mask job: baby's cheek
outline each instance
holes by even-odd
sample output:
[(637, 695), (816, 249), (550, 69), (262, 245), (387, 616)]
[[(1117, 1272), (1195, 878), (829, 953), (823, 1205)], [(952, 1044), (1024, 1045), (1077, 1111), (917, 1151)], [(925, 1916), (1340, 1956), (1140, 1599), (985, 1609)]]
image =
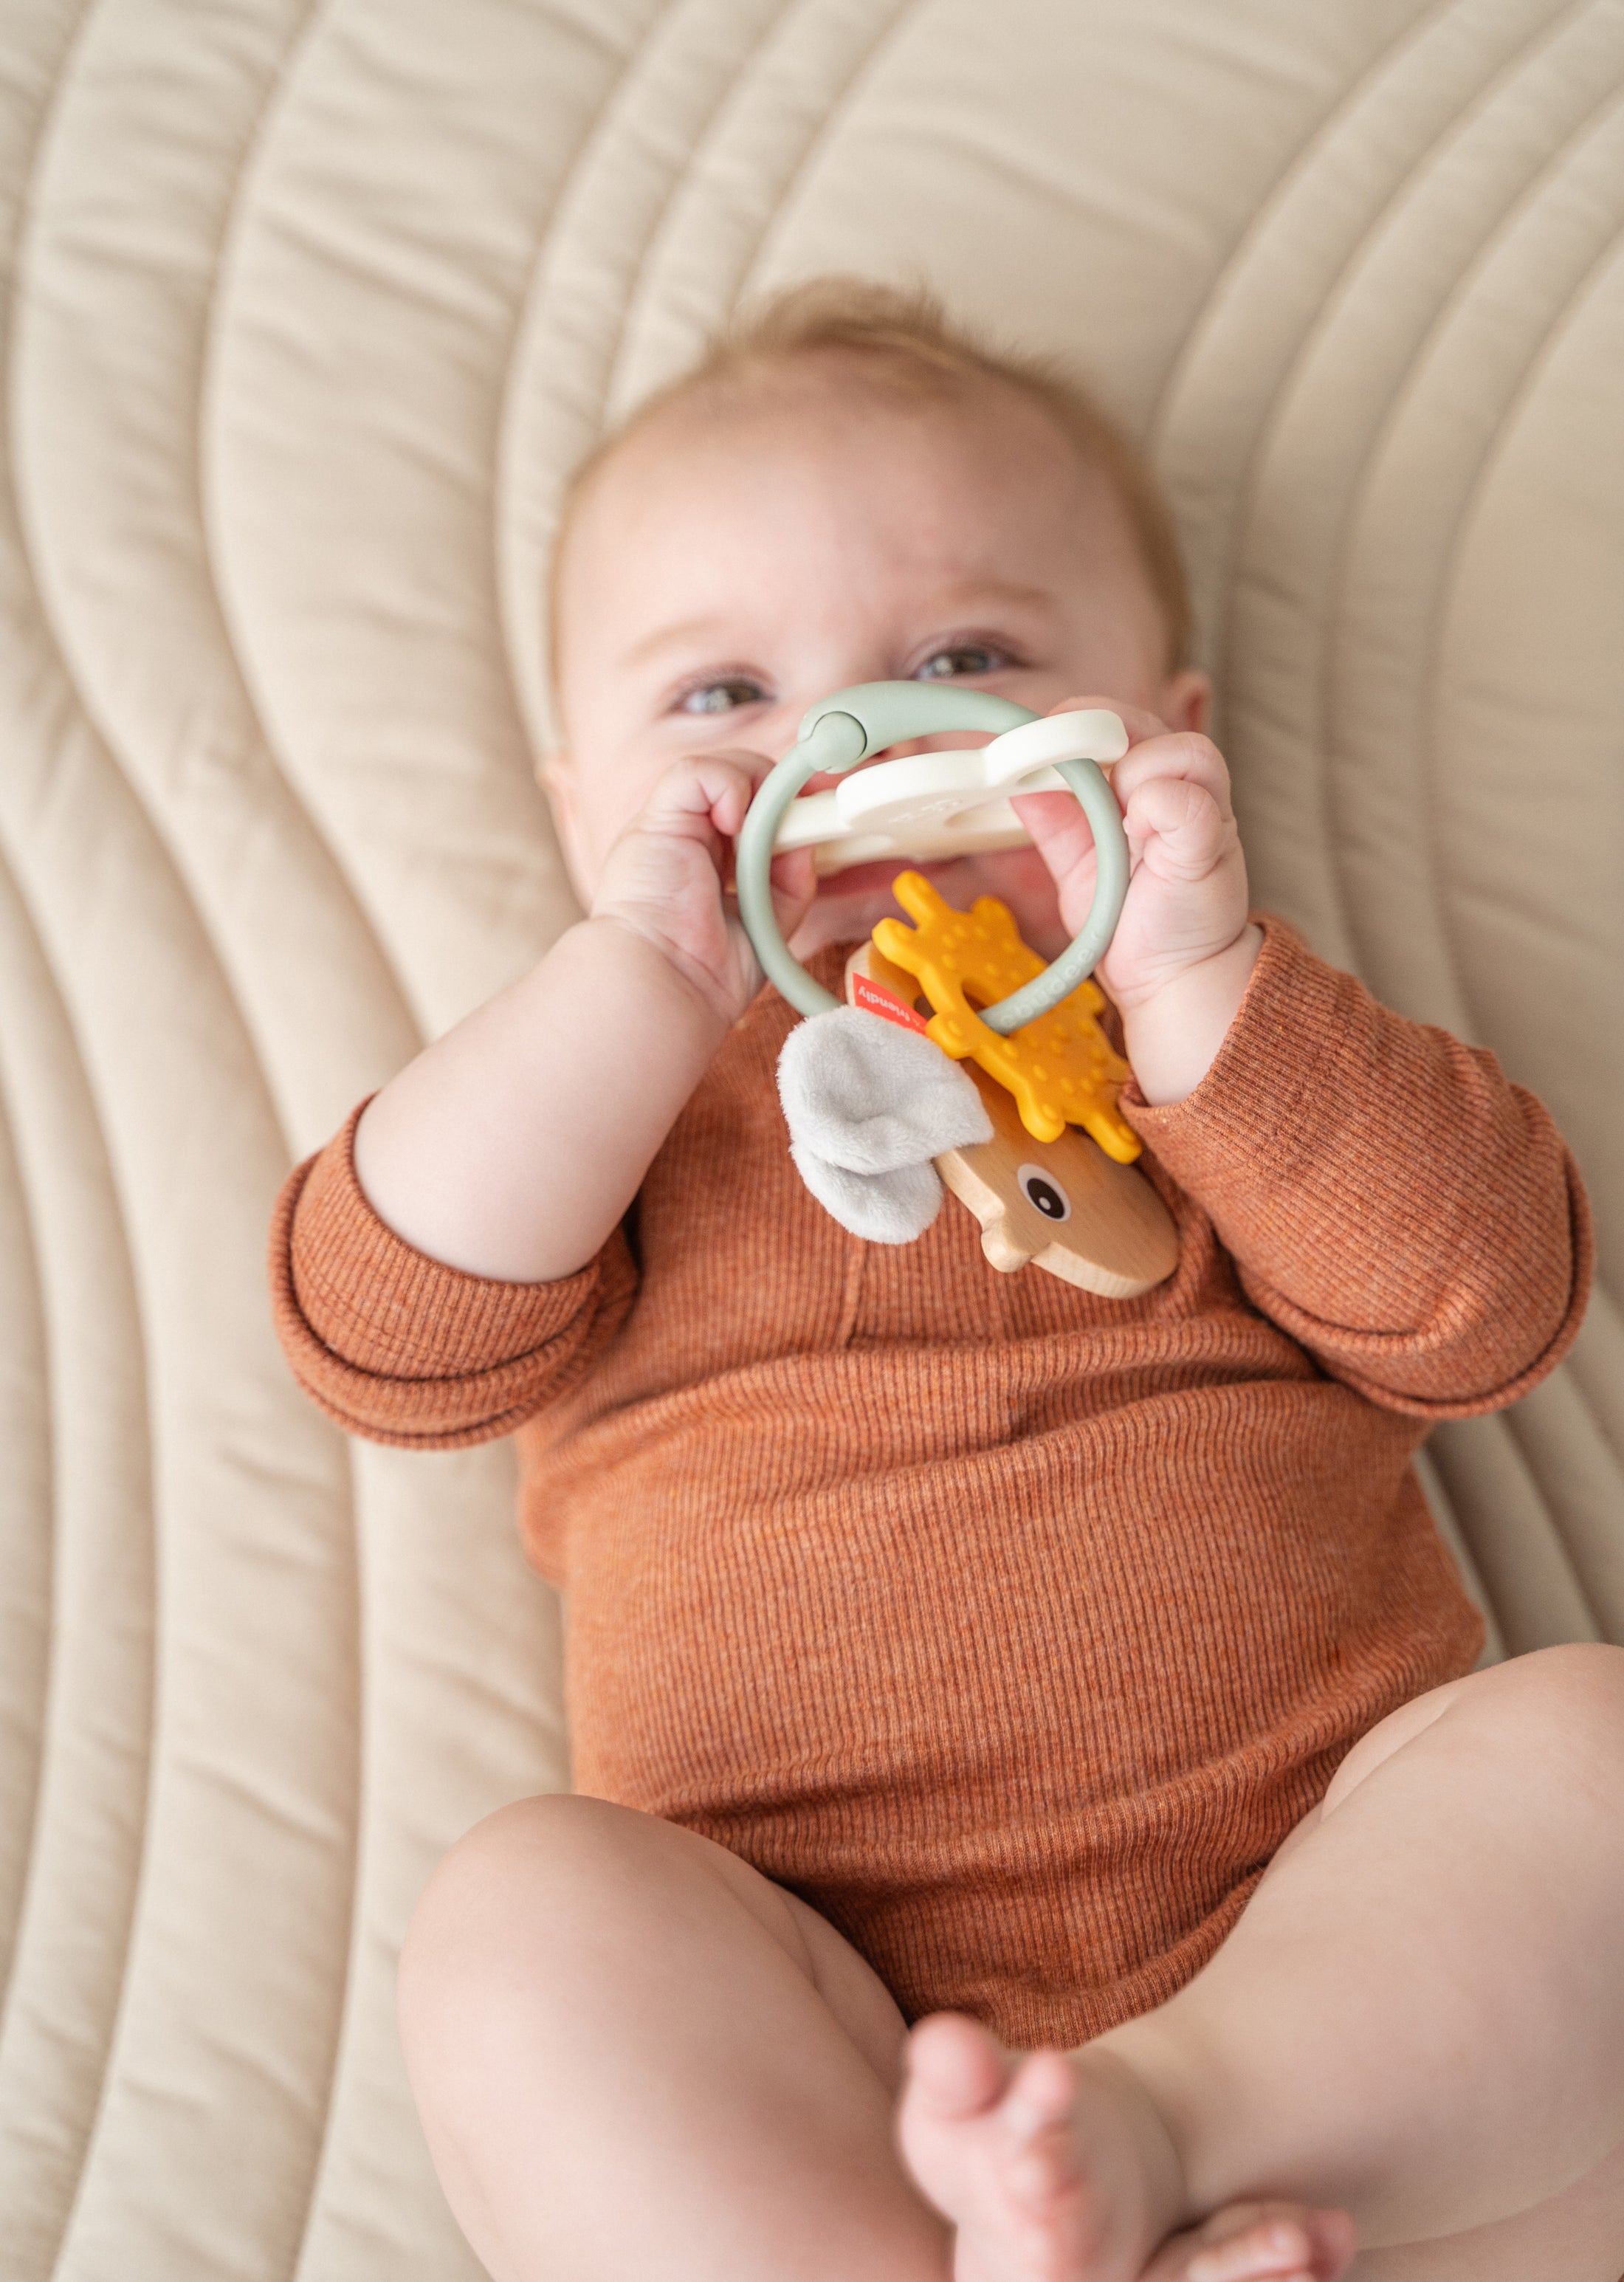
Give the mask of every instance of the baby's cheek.
[(642, 767), (610, 761), (578, 765), (575, 802), (574, 865), (590, 890), (595, 890), (612, 850), (630, 826), (641, 815), (670, 762), (664, 760)]

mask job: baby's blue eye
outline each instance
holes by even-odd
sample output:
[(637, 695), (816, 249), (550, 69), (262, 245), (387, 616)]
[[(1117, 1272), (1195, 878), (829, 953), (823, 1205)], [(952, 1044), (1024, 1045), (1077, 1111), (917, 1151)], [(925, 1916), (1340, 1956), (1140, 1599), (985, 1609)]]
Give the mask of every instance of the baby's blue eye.
[(737, 707), (759, 702), (765, 694), (758, 684), (745, 677), (727, 677), (688, 690), (679, 699), (676, 710), (691, 715), (720, 714)]
[(990, 673), (1010, 663), (1006, 654), (987, 644), (969, 643), (951, 646), (929, 656), (916, 670), (913, 678), (922, 681)]

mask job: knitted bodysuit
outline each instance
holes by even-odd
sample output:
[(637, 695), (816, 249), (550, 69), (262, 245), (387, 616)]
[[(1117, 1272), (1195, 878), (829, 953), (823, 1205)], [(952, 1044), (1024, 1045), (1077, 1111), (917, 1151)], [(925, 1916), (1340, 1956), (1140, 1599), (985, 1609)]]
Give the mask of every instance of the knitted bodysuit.
[(345, 1426), (380, 1440), (436, 1448), (518, 1431), (527, 1548), (570, 1595), (569, 1709), (579, 1788), (681, 1822), (722, 1843), (820, 1908), (873, 1963), (910, 2016), (944, 2005), (978, 2014), (1011, 2045), (1075, 2044), (1169, 1996), (1216, 1948), (1270, 1856), (1360, 1734), (1404, 1699), (1471, 1668), (1482, 1632), (1434, 1531), (1409, 1459), (1431, 1422), (1504, 1405), (1550, 1368), (1578, 1325), (1588, 1275), (1588, 1230), (1578, 1181), (1546, 1114), (1484, 1054), (1394, 1015), (1272, 926), (1246, 1001), (1207, 1080), (1176, 1107), (1126, 1104), (1183, 1239), (1176, 1276), (1132, 1302), (1094, 1298), (1033, 1269), (1002, 1277), (984, 1262), (973, 1218), (952, 1199), (920, 1242), (890, 1249), (849, 1237), (810, 1199), (790, 1166), (772, 1073), (791, 1011), (766, 990), (729, 1037), (651, 1167), (629, 1222), (579, 1275), (549, 1285), (494, 1284), (430, 1261), (384, 1227), (354, 1181), (350, 1125), (285, 1188), (272, 1250), (280, 1331), (300, 1382)]

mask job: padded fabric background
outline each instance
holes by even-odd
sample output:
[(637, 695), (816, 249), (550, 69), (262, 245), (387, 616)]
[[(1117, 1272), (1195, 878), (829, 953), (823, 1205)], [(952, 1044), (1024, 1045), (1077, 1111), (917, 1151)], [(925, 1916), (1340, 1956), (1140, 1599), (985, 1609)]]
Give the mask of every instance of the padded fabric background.
[(6, 1458), (0, 1639), (0, 2274), (76, 2282), (448, 2282), (476, 2271), (440, 2204), (404, 2090), (390, 2009), (393, 1952), (432, 1859), (487, 1807), (565, 1780), (556, 1605), (515, 1550), (506, 1449), (421, 1458), (345, 1443), (294, 1393), (270, 1339), (260, 1261), (274, 1187), (364, 1091), (535, 955), (571, 910), (530, 766), (546, 733), (538, 628), (542, 568), (560, 477), (604, 420), (680, 363), (742, 292), (828, 267), (934, 277), (967, 314), (1074, 355), (1154, 446), (1183, 517), (1259, 893), (1401, 1007), (1489, 1043), (1551, 1102), (1581, 1156), (1600, 1217), (1604, 1284), (1573, 1360), (1509, 1417), (1436, 1434), (1434, 1471), (1512, 1648), (1624, 1632), (1624, 1172), (1620, 1152), (1624, 695), (1624, 4), (1600, 0), (7, 0), (0, 19), (0, 237), (11, 281), (3, 370), (11, 476), (0, 504), (0, 1443)]

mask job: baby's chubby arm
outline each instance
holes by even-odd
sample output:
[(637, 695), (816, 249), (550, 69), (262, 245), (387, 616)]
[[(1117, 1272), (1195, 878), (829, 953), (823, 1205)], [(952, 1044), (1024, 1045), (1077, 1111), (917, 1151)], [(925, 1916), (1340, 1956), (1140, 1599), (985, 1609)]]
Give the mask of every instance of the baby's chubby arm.
[[(1579, 1178), (1543, 1106), (1507, 1081), (1491, 1055), (1383, 1007), (1353, 978), (1317, 961), (1285, 930), (1270, 938), (1248, 922), (1245, 870), (1222, 758), (1203, 737), (1172, 734), (1119, 706), (1134, 741), (1114, 775), (1134, 865), (1121, 925), (1099, 974), (1119, 1005), (1143, 1102), (1130, 1115), (1164, 1167), (1209, 1215), (1253, 1301), (1336, 1375), (1375, 1401), (1415, 1416), (1457, 1417), (1496, 1408), (1537, 1383), (1571, 1341), (1583, 1311), (1590, 1260), (1587, 1213)], [(1063, 921), (1076, 928), (1093, 889), (1092, 842), (1075, 804), (1048, 795), (1021, 803), (1057, 883)], [(1190, 1099), (1221, 1056), (1213, 1083)]]
[[(1169, 732), (1157, 718), (1104, 696), (1067, 697), (1053, 712), (1106, 706), (1123, 718), (1131, 749), (1111, 773), (1129, 843), (1131, 875), (1121, 921), (1096, 974), (1123, 1014), (1126, 1047), (1145, 1100), (1159, 1106), (1185, 1099), (1210, 1068), (1239, 1005), (1261, 949), (1262, 932), (1249, 921), (1246, 869), (1223, 755), (1208, 739), (1193, 732)], [(1056, 882), (1062, 920), (1073, 934), (1084, 925), (1095, 882), (1092, 834), (1075, 799), (1055, 793), (1031, 796), (1015, 803)]]
[[(722, 1040), (760, 987), (761, 974), (725, 886), (732, 842), (769, 761), (750, 753), (727, 752), (686, 758), (666, 772), (606, 857), (588, 919), (568, 930), (533, 969), (428, 1048), (373, 1099), (356, 1130), (356, 1173), (378, 1216), (422, 1253), (470, 1274), (512, 1282), (556, 1281), (592, 1260), (630, 1204), (650, 1162)], [(797, 926), (814, 889), (812, 856), (804, 850), (773, 862), (774, 900), (786, 934)]]

